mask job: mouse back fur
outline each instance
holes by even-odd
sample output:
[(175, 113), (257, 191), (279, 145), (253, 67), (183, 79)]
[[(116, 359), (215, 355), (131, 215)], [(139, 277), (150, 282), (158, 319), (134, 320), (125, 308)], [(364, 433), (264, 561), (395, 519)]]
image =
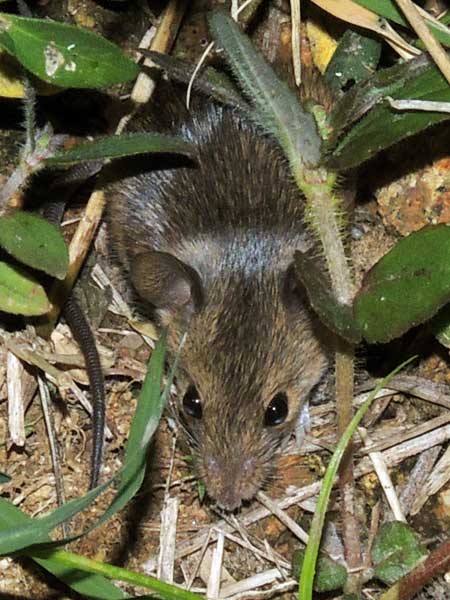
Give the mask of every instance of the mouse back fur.
[(113, 173), (116, 180), (108, 188), (109, 201), (108, 220), (112, 250), (141, 300), (154, 307), (160, 323), (168, 328), (169, 351), (174, 354), (185, 331), (188, 336), (180, 357), (178, 379), (180, 391), (177, 409), (179, 419), (191, 443), (197, 471), (204, 480), (209, 495), (230, 511), (249, 499), (272, 477), (276, 454), (294, 428), (305, 401), (324, 373), (327, 363), (319, 325), (308, 308), (303, 291), (296, 278), (292, 264), (295, 250), (312, 248), (313, 242), (305, 231), (303, 198), (292, 180), (287, 162), (275, 141), (235, 110), (203, 102), (187, 115), (185, 109), (150, 108), (146, 117), (137, 120), (133, 128), (166, 131), (184, 138), (195, 146), (195, 160), (147, 157), (139, 166)]

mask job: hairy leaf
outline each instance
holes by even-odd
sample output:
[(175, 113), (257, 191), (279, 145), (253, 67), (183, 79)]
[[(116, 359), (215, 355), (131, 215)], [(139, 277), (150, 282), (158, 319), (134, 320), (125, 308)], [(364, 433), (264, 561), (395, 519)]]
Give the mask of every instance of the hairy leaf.
[(214, 36), (222, 46), (229, 62), (244, 90), (254, 105), (255, 111), (254, 117), (266, 131), (271, 132), (278, 140), (293, 166), (294, 173), (317, 166), (321, 157), (321, 141), (313, 116), (301, 107), (295, 95), (291, 92), (286, 84), (278, 79), (272, 69), (247, 37), (240, 30), (237, 24), (224, 12), (219, 11), (212, 13), (209, 19), (210, 27)]
[(110, 136), (97, 139), (91, 142), (82, 143), (72, 149), (58, 151), (54, 156), (46, 160), (46, 164), (50, 166), (58, 166), (102, 159), (115, 158), (147, 153), (170, 153), (181, 154), (187, 156), (193, 156), (193, 147), (188, 143), (178, 138), (156, 133), (131, 133), (118, 136)]

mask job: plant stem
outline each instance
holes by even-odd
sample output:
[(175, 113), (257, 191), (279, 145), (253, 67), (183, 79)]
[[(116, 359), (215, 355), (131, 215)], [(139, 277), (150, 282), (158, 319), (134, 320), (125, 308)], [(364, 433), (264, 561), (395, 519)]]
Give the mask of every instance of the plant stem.
[[(336, 179), (335, 174), (320, 169), (310, 172), (296, 173), (296, 179), (299, 186), (304, 192), (307, 198), (307, 218), (320, 241), (334, 293), (339, 302), (350, 305), (353, 300), (355, 290), (342, 239), (342, 201), (333, 190)], [(351, 572), (361, 567), (362, 555), (359, 534), (359, 524), (355, 515), (354, 494), (353, 451), (350, 442), (340, 467), (339, 480), (341, 496), (341, 510), (343, 526), (343, 535), (346, 559)], [(338, 419), (338, 436), (342, 435), (352, 418), (352, 402), (354, 387), (354, 345), (335, 337), (335, 396)], [(349, 587), (358, 588), (358, 580), (354, 578), (349, 580)]]

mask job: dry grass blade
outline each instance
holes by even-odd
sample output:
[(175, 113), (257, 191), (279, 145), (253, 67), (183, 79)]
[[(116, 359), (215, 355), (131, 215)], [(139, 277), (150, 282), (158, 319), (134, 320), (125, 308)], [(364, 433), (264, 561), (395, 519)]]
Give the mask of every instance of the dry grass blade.
[(160, 551), (158, 563), (157, 578), (168, 583), (173, 583), (176, 539), (179, 501), (177, 497), (168, 497), (165, 502), (161, 514), (160, 547)]
[(422, 452), (419, 457), (409, 475), (408, 481), (401, 487), (399, 498), (404, 514), (408, 515), (411, 511), (415, 501), (422, 493), (423, 488), (427, 483), (429, 476), (440, 453), (442, 447), (439, 445)]
[[(384, 492), (387, 501), (393, 513), (395, 520), (406, 522), (406, 519), (403, 513), (400, 502), (397, 495), (386, 465), (380, 452), (369, 451), (369, 456), (373, 464), (381, 486)], [(361, 427), (357, 429), (366, 448), (370, 443), (370, 439), (365, 428)]]
[(446, 79), (450, 84), (450, 61), (443, 47), (430, 31), (414, 3), (410, 0), (395, 0), (412, 27), (427, 49), (438, 67)]
[(442, 456), (435, 465), (433, 469), (429, 474), (428, 479), (423, 488), (416, 498), (411, 510), (411, 514), (417, 514), (428, 499), (428, 498), (436, 493), (450, 481), (450, 448), (449, 446)]
[(405, 41), (390, 25), (386, 20), (373, 12), (349, 0), (313, 0), (314, 4), (338, 18), (363, 28), (373, 31), (379, 35), (397, 51), (401, 57), (406, 59), (420, 54), (419, 50)]
[(301, 29), (301, 13), (300, 0), (290, 0), (291, 10), (291, 28), (292, 50), (292, 56), (294, 71), (295, 82), (297, 86), (301, 86), (301, 38), (300, 33)]
[[(422, 377), (407, 375), (400, 375), (395, 377), (391, 380), (389, 390), (384, 391), (392, 394), (398, 392), (406, 393), (421, 399), (444, 407), (450, 409), (450, 385), (439, 382), (436, 382), (426, 378)], [(370, 380), (359, 389), (373, 389), (377, 384), (379, 380)], [(357, 397), (356, 401), (359, 402), (368, 395), (363, 394)], [(382, 396), (378, 395), (377, 398)]]
[(224, 552), (224, 543), (225, 537), (223, 532), (219, 530), (217, 533), (217, 538), (216, 545), (214, 549), (211, 563), (211, 567), (208, 581), (207, 592), (207, 598), (214, 600), (219, 598), (221, 579), (221, 574)]
[(7, 352), (6, 370), (8, 399), (8, 422), (9, 436), (11, 443), (19, 447), (25, 446), (24, 401), (23, 376), (24, 370), (22, 363), (13, 352)]
[[(61, 466), (61, 459), (59, 447), (55, 432), (54, 421), (52, 417), (52, 408), (50, 396), (47, 384), (41, 375), (38, 375), (38, 382), (41, 404), (48, 437), (51, 457), (55, 481), (55, 484), (58, 506), (61, 506), (66, 501), (65, 496)], [(67, 523), (62, 523), (61, 528), (63, 537), (67, 537), (69, 532)]]
[[(253, 590), (263, 586), (277, 582), (281, 579), (285, 579), (284, 575), (277, 569), (268, 570), (238, 582), (224, 587), (221, 594), (220, 598), (227, 598)], [(290, 584), (293, 582), (289, 581), (286, 583)]]

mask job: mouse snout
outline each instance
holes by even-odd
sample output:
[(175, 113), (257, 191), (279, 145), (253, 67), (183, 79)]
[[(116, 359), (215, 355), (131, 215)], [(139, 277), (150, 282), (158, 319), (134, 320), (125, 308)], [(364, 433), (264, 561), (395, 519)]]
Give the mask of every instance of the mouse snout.
[(206, 487), (209, 494), (221, 507), (229, 511), (239, 508), (243, 500), (249, 500), (255, 495), (262, 483), (261, 479), (258, 475), (257, 460), (255, 457), (243, 458), (240, 456), (233, 460), (228, 459), (222, 461), (214, 457), (207, 457), (204, 462), (205, 471), (204, 475)]

